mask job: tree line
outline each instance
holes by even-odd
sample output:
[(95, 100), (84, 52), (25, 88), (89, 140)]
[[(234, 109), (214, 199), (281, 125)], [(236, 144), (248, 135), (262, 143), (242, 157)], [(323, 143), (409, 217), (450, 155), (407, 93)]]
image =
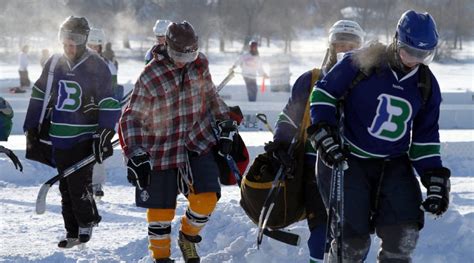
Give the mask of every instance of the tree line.
[(122, 40), (125, 46), (130, 38), (153, 38), (152, 28), (156, 19), (167, 19), (173, 21), (187, 20), (192, 23), (199, 34), (202, 47), (208, 47), (210, 39), (219, 39), (219, 49), (225, 53), (227, 44), (238, 40), (243, 45), (250, 39), (257, 39), (264, 45), (276, 40), (283, 40), (285, 52), (291, 52), (291, 43), (306, 31), (319, 28), (325, 31), (338, 19), (351, 19), (356, 21), (365, 29), (369, 36), (377, 36), (385, 39), (379, 39), (387, 43), (392, 40), (398, 18), (407, 9), (430, 12), (436, 20), (442, 41), (451, 49), (463, 49), (463, 40), (473, 38), (472, 21), (471, 15), (474, 11), (474, 2), (467, 0), (302, 0), (138, 0), (131, 1), (125, 0), (2, 0), (2, 10), (0, 10), (0, 50), (19, 45), (24, 42), (39, 39), (56, 37), (59, 24), (69, 15), (86, 16), (93, 26), (104, 28), (109, 39), (114, 41)]

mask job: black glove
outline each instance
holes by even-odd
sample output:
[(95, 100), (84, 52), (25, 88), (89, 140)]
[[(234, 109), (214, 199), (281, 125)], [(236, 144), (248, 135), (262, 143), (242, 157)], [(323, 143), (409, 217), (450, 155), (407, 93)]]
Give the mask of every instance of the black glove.
[(150, 178), (151, 166), (150, 157), (148, 153), (142, 152), (130, 158), (127, 163), (127, 178), (129, 182), (133, 185), (142, 189), (146, 188), (150, 183)]
[(217, 124), (218, 128), (219, 142), (219, 154), (223, 156), (225, 156), (231, 153), (232, 149), (233, 138), (235, 134), (238, 130), (238, 126), (236, 121), (230, 120), (224, 120), (226, 121), (222, 121)]
[(113, 155), (113, 149), (111, 141), (115, 133), (115, 131), (111, 129), (107, 128), (99, 128), (93, 135), (93, 153), (95, 157), (96, 163), (101, 163), (107, 158)]
[(426, 187), (427, 191), (427, 198), (423, 201), (422, 205), (422, 209), (427, 212), (431, 213), (437, 216), (441, 215), (447, 211), (449, 203), (450, 183), (450, 169), (443, 167), (437, 168), (426, 170), (421, 178), (422, 183)]
[(290, 145), (291, 144), (286, 142), (280, 141), (271, 141), (267, 143), (265, 143), (264, 150), (271, 156), (278, 161), (278, 163), (283, 165), (289, 169), (292, 165), (292, 158), (288, 153), (288, 149)]
[(0, 152), (2, 152), (6, 154), (11, 160), (15, 166), (16, 169), (21, 171), (22, 173), (23, 167), (17, 156), (9, 149), (2, 146), (0, 146)]
[(336, 139), (336, 128), (330, 126), (326, 123), (322, 122), (322, 123), (315, 124), (308, 127), (307, 132), (309, 136), (310, 141), (314, 149), (316, 149), (319, 153), (320, 157), (325, 164), (330, 167), (333, 167), (333, 165), (337, 165), (346, 160), (345, 156), (342, 151), (341, 147)]

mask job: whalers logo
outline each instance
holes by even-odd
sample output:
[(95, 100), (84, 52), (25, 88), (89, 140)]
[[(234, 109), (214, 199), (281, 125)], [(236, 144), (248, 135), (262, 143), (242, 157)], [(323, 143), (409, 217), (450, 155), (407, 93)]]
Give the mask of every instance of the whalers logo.
[(81, 87), (78, 83), (74, 81), (64, 80), (60, 80), (58, 84), (59, 85), (58, 92), (58, 99), (55, 107), (59, 111), (64, 111), (75, 112), (81, 107), (81, 103), (82, 91)]
[(150, 197), (149, 192), (148, 194), (147, 190), (143, 190), (140, 194), (140, 197), (143, 202), (146, 202)]
[(371, 127), (368, 128), (369, 133), (373, 136), (380, 139), (390, 141), (395, 141), (404, 136), (407, 130), (407, 122), (411, 119), (412, 111), (411, 104), (407, 100), (386, 94), (382, 94), (378, 96), (379, 103), (377, 109), (377, 113), (372, 123)]

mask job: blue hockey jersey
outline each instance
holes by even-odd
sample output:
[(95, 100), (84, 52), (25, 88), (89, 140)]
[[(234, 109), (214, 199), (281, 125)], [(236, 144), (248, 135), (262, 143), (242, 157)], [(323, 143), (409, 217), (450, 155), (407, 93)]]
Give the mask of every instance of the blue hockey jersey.
[(419, 175), (426, 169), (441, 167), (439, 131), (438, 123), (441, 95), (438, 83), (435, 77), (431, 73), (431, 95), (424, 106), (420, 88), (417, 87), (418, 79), (418, 67), (401, 77), (386, 63), (368, 77), (361, 81), (350, 90), (348, 90), (351, 83), (360, 70), (353, 62), (353, 53), (348, 53), (322, 80), (317, 82), (312, 92), (310, 110), (312, 123), (326, 122), (333, 126), (337, 125), (336, 114), (337, 100), (349, 92), (344, 101), (344, 121), (343, 126), (345, 142), (349, 145), (350, 153), (355, 156), (362, 158), (386, 158), (399, 156), (408, 153)]
[[(280, 114), (275, 127), (274, 141), (281, 141), (290, 144), (293, 138), (302, 124), (306, 106), (312, 90), (312, 70), (309, 70), (301, 75), (295, 82), (293, 86), (292, 86), (290, 98)], [(316, 161), (316, 152), (313, 148), (310, 143), (306, 142), (305, 145), (305, 162), (314, 165)], [(319, 70), (319, 74), (323, 74), (323, 72)], [(307, 127), (303, 127), (305, 130)]]
[[(54, 76), (51, 89), (51, 96), (49, 102), (51, 108), (51, 125), (49, 133), (54, 148), (67, 149), (79, 142), (92, 138), (92, 134), (100, 127), (113, 129), (121, 113), (120, 103), (113, 97), (111, 73), (105, 62), (97, 54), (87, 51), (76, 65), (72, 65), (64, 55), (60, 57), (54, 70)], [(24, 126), (24, 130), (38, 127), (42, 106), (45, 99), (45, 93), (49, 70), (52, 59), (50, 58), (46, 64), (40, 77), (33, 86)]]

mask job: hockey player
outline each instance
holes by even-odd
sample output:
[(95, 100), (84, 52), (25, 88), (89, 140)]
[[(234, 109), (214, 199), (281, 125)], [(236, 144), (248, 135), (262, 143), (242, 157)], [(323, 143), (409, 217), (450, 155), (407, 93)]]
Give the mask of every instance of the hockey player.
[(256, 81), (257, 77), (257, 73), (265, 78), (268, 78), (268, 76), (263, 69), (258, 50), (258, 42), (254, 40), (250, 40), (248, 44), (249, 52), (242, 54), (234, 64), (231, 69), (232, 71), (235, 67), (240, 66), (242, 70), (242, 74), (245, 82), (248, 96), (248, 100), (252, 102), (256, 101), (257, 95), (257, 83)]
[[(98, 54), (102, 57), (107, 65), (112, 76), (112, 87), (114, 95), (114, 98), (120, 101), (123, 96), (123, 86), (117, 84), (117, 69), (114, 63), (103, 56), (102, 52), (105, 41), (105, 34), (103, 30), (98, 28), (91, 28), (88, 38), (87, 42), (87, 46)], [(94, 166), (93, 171), (92, 186), (94, 195), (96, 199), (100, 199), (104, 196), (103, 185), (106, 179), (106, 172), (104, 163), (96, 163)]]
[(236, 131), (236, 125), (229, 125), (229, 109), (217, 93), (209, 71), (207, 57), (198, 51), (198, 38), (191, 24), (184, 21), (180, 23), (170, 23), (166, 35), (166, 49), (159, 53), (159, 58), (151, 61), (145, 68), (135, 85), (131, 99), (120, 120), (123, 142), (122, 146), (127, 159), (128, 179), (136, 188), (136, 206), (147, 208), (149, 247), (155, 262), (174, 262), (170, 257), (171, 223), (175, 215), (177, 194), (181, 193), (188, 199), (189, 203), (186, 214), (182, 217), (178, 240), (185, 262), (201, 262), (195, 247), (201, 240), (200, 232), (208, 221), (220, 196), (220, 186), (218, 180), (219, 170), (211, 149), (217, 142), (211, 126), (216, 120), (222, 132)]
[(158, 19), (155, 23), (153, 30), (156, 39), (156, 43), (146, 52), (145, 57), (145, 64), (148, 64), (157, 54), (157, 53), (161, 52), (165, 49), (166, 41), (166, 34), (167, 28), (171, 23), (171, 21), (167, 20), (162, 20)]
[[(305, 129), (310, 125), (309, 114), (304, 112), (309, 110), (309, 106), (308, 102), (313, 85), (312, 80), (315, 81), (322, 78), (332, 67), (337, 61), (337, 55), (360, 47), (363, 41), (364, 33), (359, 24), (353, 21), (345, 20), (339, 20), (329, 29), (329, 37), (328, 58), (324, 63), (322, 69), (317, 69), (313, 74), (313, 70), (307, 71), (298, 78), (293, 86), (290, 97), (288, 101), (280, 115), (276, 125), (274, 141), (266, 144), (265, 150), (270, 153), (282, 163), (291, 163), (294, 157), (287, 154), (289, 146), (299, 129)], [(316, 181), (315, 174), (316, 151), (311, 146), (309, 142), (306, 147), (305, 161), (301, 160), (304, 165), (306, 211), (308, 226), (311, 233), (308, 243), (308, 247), (310, 252), (310, 262), (322, 262), (324, 250), (327, 217), (325, 208), (320, 196)], [(309, 116), (305, 120), (303, 116)]]
[[(110, 72), (103, 59), (86, 48), (87, 39), (90, 29), (86, 18), (70, 16), (61, 25), (59, 31), (59, 40), (63, 47), (64, 53), (57, 62), (52, 80), (51, 97), (48, 104), (51, 108), (51, 119), (49, 133), (54, 151), (54, 156), (59, 173), (88, 156), (94, 153), (96, 161), (100, 163), (108, 156), (112, 154), (111, 140), (114, 133), (114, 127), (120, 115), (120, 105), (112, 96), (112, 80)], [(75, 245), (90, 241), (92, 230), (101, 220), (93, 198), (91, 186), (93, 164), (80, 169), (73, 174), (60, 180), (59, 187), (62, 199), (62, 213), (66, 230), (66, 238), (57, 244), (62, 248), (69, 248)], [(46, 64), (39, 79), (35, 83), (28, 108), (24, 126), (29, 141), (38, 140), (38, 127), (41, 109), (45, 95), (49, 69), (53, 60), (51, 57)]]
[[(7, 141), (11, 131), (12, 127), (13, 110), (9, 103), (2, 97), (0, 97), (0, 141)], [(5, 147), (0, 145), (0, 153), (5, 153), (10, 159), (13, 163), (16, 169), (20, 170), (22, 173), (23, 167), (17, 156), (9, 149)]]
[[(343, 169), (342, 162), (346, 161), (348, 165), (343, 177), (344, 182), (342, 251), (338, 251), (334, 239), (330, 250), (329, 261), (336, 262), (338, 252), (342, 255), (342, 262), (362, 262), (370, 247), (370, 234), (374, 231), (381, 240), (381, 248), (378, 253), (378, 262), (411, 262), (411, 255), (416, 246), (420, 230), (424, 223), (423, 210), (440, 217), (448, 208), (450, 185), (450, 170), (442, 166), (438, 126), (441, 98), (440, 89), (435, 78), (425, 66), (432, 61), (438, 41), (436, 25), (431, 15), (410, 10), (403, 13), (398, 23), (393, 41), (388, 47), (380, 44), (359, 50), (345, 56), (314, 88), (311, 95), (311, 125), (308, 131), (313, 146), (318, 150), (317, 179), (324, 202), (327, 207), (332, 169)], [(421, 176), (421, 181), (427, 189), (427, 198), (422, 202), (421, 190), (412, 168)], [(428, 93), (418, 87), (420, 74), (430, 80), (431, 84), (427, 86)], [(367, 74), (366, 78), (353, 85), (350, 84), (360, 72)]]

